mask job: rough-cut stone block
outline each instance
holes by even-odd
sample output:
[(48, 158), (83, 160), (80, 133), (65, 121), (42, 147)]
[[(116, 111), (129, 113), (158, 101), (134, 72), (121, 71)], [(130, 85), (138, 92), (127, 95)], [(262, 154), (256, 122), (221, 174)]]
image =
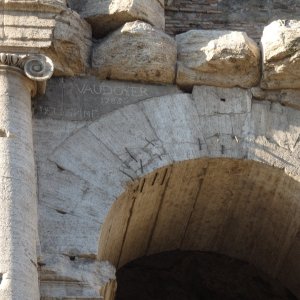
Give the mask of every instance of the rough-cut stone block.
[(300, 21), (292, 20), (286, 21), (278, 20), (265, 27), (261, 41), (263, 53), (263, 76), (261, 84), (262, 88), (269, 89), (279, 89), (300, 88)]
[(151, 24), (156, 28), (164, 30), (165, 25), (164, 10), (164, 6), (163, 1), (159, 0), (85, 0), (87, 1), (70, 0), (69, 4), (71, 8), (79, 12), (81, 16), (87, 20), (92, 25), (94, 37), (99, 37), (103, 36), (112, 31), (113, 31), (127, 22), (138, 20), (142, 20)]
[(192, 30), (176, 36), (176, 40), (178, 44), (178, 57), (177, 84), (185, 88), (190, 88), (194, 85), (209, 85), (225, 87), (235, 87), (233, 86), (248, 87), (254, 86), (259, 82), (260, 76), (259, 62), (260, 60), (260, 53), (256, 43), (243, 32), (225, 31)]
[(15, 2), (5, 5), (3, 16), (0, 19), (0, 30), (5, 38), (0, 41), (1, 51), (27, 53), (42, 53), (50, 57), (53, 61), (55, 65), (55, 75), (60, 76), (71, 76), (85, 73), (89, 65), (90, 50), (92, 45), (91, 38), (91, 29), (89, 24), (80, 18), (78, 14), (64, 7), (59, 1), (55, 7), (54, 0), (47, 6), (45, 3), (35, 2), (31, 2), (29, 6), (32, 10), (28, 10), (27, 3), (21, 2)]
[(175, 76), (175, 69), (177, 56), (176, 43), (172, 38), (148, 24), (140, 21), (126, 23), (124, 26), (113, 33), (94, 47), (92, 63), (95, 75), (102, 79), (114, 79), (132, 81), (137, 81), (153, 83), (173, 83)]

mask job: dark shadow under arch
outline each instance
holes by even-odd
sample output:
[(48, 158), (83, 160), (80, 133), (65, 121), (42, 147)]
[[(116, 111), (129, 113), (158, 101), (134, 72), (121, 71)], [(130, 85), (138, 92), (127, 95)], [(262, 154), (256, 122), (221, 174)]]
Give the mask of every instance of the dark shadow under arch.
[(287, 289), (282, 286), (279, 281), (272, 278), (247, 263), (219, 254), (195, 251), (173, 251), (140, 258), (129, 263), (118, 270), (117, 275), (118, 288), (115, 300), (118, 300), (216, 300), (297, 300), (297, 298)]

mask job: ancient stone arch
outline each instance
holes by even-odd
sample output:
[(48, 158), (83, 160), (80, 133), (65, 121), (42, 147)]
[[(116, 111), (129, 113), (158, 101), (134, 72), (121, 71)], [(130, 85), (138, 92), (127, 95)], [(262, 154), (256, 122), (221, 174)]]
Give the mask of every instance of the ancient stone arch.
[[(198, 1), (126, 0), (107, 1), (93, 0), (3, 0), (0, 6), (0, 300), (110, 299), (114, 297), (116, 268), (142, 255), (183, 247), (192, 249), (213, 251), (247, 261), (279, 280), (299, 298), (300, 249), (299, 222), (300, 141), (299, 5), (297, 1), (223, 0)], [(170, 233), (171, 225), (178, 229)], [(189, 238), (189, 233), (198, 238)]]
[[(196, 223), (190, 234), (207, 233), (198, 240), (189, 238), (182, 249), (214, 251), (248, 261), (275, 277), (282, 276), (284, 284), (297, 292), (297, 281), (299, 269), (295, 255), (298, 251), (299, 209), (298, 205), (299, 169), (296, 162), (299, 154), (298, 131), (299, 121), (296, 110), (267, 102), (254, 101), (250, 91), (237, 88), (229, 89), (210, 87), (196, 87), (191, 95), (182, 93), (149, 99), (114, 111), (79, 129), (56, 148), (49, 159), (62, 170), (85, 180), (102, 191), (102, 200), (106, 199), (105, 208), (102, 201), (94, 204), (92, 209), (102, 211), (101, 244), (97, 244), (100, 226), (86, 237), (94, 241), (100, 260), (109, 261), (117, 267), (143, 255), (176, 249), (183, 243), (179, 236), (169, 236), (168, 226), (179, 226), (178, 235), (186, 230), (183, 224), (192, 212), (196, 199), (202, 199), (195, 217), (208, 222), (207, 226)], [(166, 202), (176, 195), (181, 199), (174, 198), (174, 216), (171, 212), (172, 202), (165, 212), (160, 200), (164, 193), (169, 193)], [(130, 212), (133, 217), (128, 238), (124, 236)], [(160, 216), (162, 225), (155, 230), (154, 225), (156, 216)], [(216, 210), (216, 215), (203, 215), (207, 209)], [(289, 269), (292, 264), (295, 268), (294, 274), (284, 271), (285, 266)], [(132, 213), (134, 200), (137, 204), (137, 213)], [(211, 207), (206, 208), (205, 203), (212, 197)], [(147, 239), (150, 234), (154, 234), (154, 241)], [(202, 181), (208, 184), (202, 190)], [(127, 182), (134, 182), (127, 189)], [(235, 244), (230, 238), (236, 237)], [(181, 214), (184, 206), (186, 212)], [(226, 232), (229, 238), (224, 238)], [(86, 239), (86, 245), (91, 245)]]

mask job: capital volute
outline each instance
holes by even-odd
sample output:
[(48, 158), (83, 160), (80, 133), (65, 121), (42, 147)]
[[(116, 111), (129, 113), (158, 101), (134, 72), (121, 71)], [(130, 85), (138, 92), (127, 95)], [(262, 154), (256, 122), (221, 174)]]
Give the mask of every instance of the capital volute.
[(51, 59), (45, 55), (39, 54), (22, 54), (4, 53), (0, 53), (0, 66), (5, 66), (17, 69), (21, 71), (30, 79), (37, 82), (38, 90), (39, 93), (45, 93), (46, 81), (53, 75), (54, 69), (54, 65)]

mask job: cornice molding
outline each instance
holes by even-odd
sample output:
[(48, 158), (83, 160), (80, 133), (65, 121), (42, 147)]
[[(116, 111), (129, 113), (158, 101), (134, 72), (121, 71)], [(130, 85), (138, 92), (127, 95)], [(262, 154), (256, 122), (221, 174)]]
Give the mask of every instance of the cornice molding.
[(10, 10), (22, 11), (43, 12), (54, 12), (58, 13), (63, 10), (67, 9), (66, 1), (64, 0), (0, 0), (3, 3), (0, 3), (0, 8), (2, 8), (9, 11)]

